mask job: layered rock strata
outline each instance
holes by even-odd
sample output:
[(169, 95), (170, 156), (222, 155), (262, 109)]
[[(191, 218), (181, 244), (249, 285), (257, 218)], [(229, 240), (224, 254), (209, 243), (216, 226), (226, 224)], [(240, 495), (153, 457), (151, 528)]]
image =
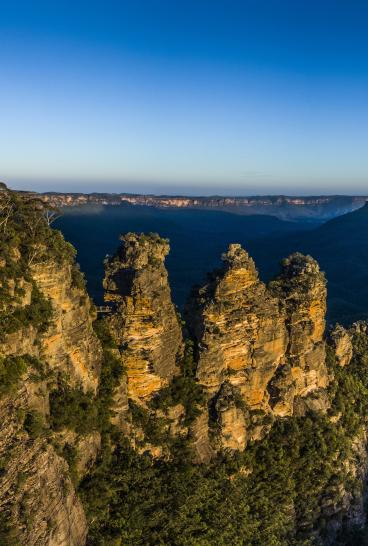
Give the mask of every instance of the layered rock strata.
[[(257, 416), (265, 416), (264, 423), (274, 416), (284, 416), (303, 413), (310, 408), (324, 411), (327, 406), (327, 398), (324, 390), (328, 383), (323, 336), (325, 327), (326, 289), (324, 277), (315, 261), (311, 258), (296, 254), (284, 261), (281, 275), (268, 287), (260, 281), (253, 261), (239, 244), (232, 244), (222, 258), (224, 267), (211, 275), (208, 283), (193, 294), (186, 311), (189, 327), (197, 343), (198, 351), (197, 379), (207, 394), (210, 420), (216, 419), (221, 448), (243, 448), (249, 438), (257, 438), (266, 427)], [(194, 425), (194, 438), (202, 436), (199, 459), (207, 458), (210, 450), (203, 440), (205, 433), (203, 416)], [(226, 390), (226, 404), (220, 404)]]
[[(81, 389), (93, 397), (97, 390), (102, 360), (102, 349), (92, 327), (95, 316), (81, 277), (72, 258), (73, 252), (60, 235), (56, 235), (43, 223), (47, 221), (35, 212), (35, 221), (47, 231), (52, 251), (39, 242), (43, 258), (32, 263), (27, 254), (31, 247), (29, 243), (16, 247), (16, 237), (11, 247), (8, 242), (0, 260), (2, 303), (2, 324), (12, 326), (1, 332), (0, 353), (1, 382), (0, 387), (0, 492), (1, 536), (12, 544), (60, 546), (85, 546), (87, 533), (87, 522), (82, 505), (76, 493), (68, 463), (60, 456), (62, 443), (49, 427), (49, 393), (57, 388), (60, 380), (70, 389)], [(67, 441), (78, 457), (76, 472), (82, 477), (96, 458), (100, 443), (99, 432), (84, 436), (75, 435)], [(9, 229), (17, 229), (17, 215), (14, 220)], [(16, 311), (20, 317), (16, 323), (11, 315)], [(8, 525), (11, 533), (5, 536), (4, 525)]]
[(93, 330), (92, 323), (96, 316), (91, 307), (91, 302), (84, 288), (80, 288), (73, 283), (73, 264), (65, 264), (62, 268), (51, 262), (32, 268), (32, 275), (40, 291), (50, 300), (53, 310), (53, 317), (50, 327), (41, 339), (40, 356), (49, 363), (52, 369), (58, 369), (68, 376), (68, 382), (76, 386), (80, 386), (83, 390), (96, 392), (100, 371), (102, 352), (100, 344)]
[(347, 330), (341, 325), (337, 324), (332, 330), (329, 335), (329, 341), (334, 351), (336, 358), (338, 364), (343, 367), (349, 364), (353, 355), (352, 337), (352, 333)]
[[(52, 370), (63, 374), (69, 384), (81, 388), (85, 391), (96, 392), (100, 371), (102, 352), (100, 344), (93, 330), (92, 323), (96, 317), (85, 289), (75, 285), (73, 281), (73, 264), (66, 263), (61, 265), (51, 260), (45, 263), (37, 265), (32, 268), (32, 279), (44, 297), (50, 301), (52, 308), (52, 318), (46, 332), (40, 333), (31, 325), (8, 335), (0, 345), (0, 355), (19, 354), (29, 354), (46, 361)], [(16, 307), (23, 307), (31, 303), (32, 283), (26, 283), (21, 279), (17, 282), (22, 286), (24, 294), (20, 303)]]
[(178, 360), (182, 353), (182, 336), (180, 322), (171, 297), (167, 271), (164, 264), (165, 257), (169, 251), (168, 241), (156, 235), (147, 235), (129, 233), (121, 238), (121, 245), (114, 257), (107, 259), (104, 283), (105, 293), (105, 300), (114, 310), (108, 319), (111, 331), (120, 349), (127, 376), (129, 397), (139, 401), (147, 401), (171, 380), (173, 376), (179, 373)]
[(87, 523), (83, 508), (77, 496), (71, 480), (67, 463), (44, 438), (32, 438), (24, 429), (23, 424), (25, 412), (36, 407), (40, 409), (40, 393), (32, 392), (32, 382), (29, 377), (24, 379), (23, 385), (14, 397), (0, 397), (0, 418), (2, 424), (0, 434), (0, 459), (2, 464), (0, 482), (0, 511), (12, 529), (12, 536), (15, 541), (10, 543), (34, 546), (38, 545), (59, 546), (84, 546), (87, 534)]

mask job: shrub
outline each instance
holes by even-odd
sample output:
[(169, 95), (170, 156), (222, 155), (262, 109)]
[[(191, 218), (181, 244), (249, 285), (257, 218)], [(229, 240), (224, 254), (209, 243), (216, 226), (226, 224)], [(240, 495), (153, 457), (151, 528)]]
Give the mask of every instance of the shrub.
[(23, 427), (32, 439), (36, 439), (44, 434), (46, 429), (45, 426), (45, 421), (43, 416), (37, 411), (33, 410), (26, 413), (23, 425)]
[(6, 394), (14, 393), (19, 385), (20, 380), (27, 370), (27, 361), (25, 357), (21, 356), (9, 356), (5, 357), (0, 357), (0, 395), (8, 395)]
[(51, 428), (57, 431), (67, 428), (82, 434), (88, 433), (98, 428), (98, 406), (91, 393), (85, 393), (81, 390), (77, 389), (72, 389), (65, 384), (61, 384), (58, 390), (55, 390), (50, 393), (50, 424)]

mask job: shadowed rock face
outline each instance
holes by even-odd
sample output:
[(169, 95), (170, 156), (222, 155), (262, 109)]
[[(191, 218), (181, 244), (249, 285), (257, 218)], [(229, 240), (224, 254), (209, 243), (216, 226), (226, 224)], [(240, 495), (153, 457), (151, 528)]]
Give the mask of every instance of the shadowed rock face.
[[(210, 408), (213, 400), (223, 396), (225, 382), (227, 386), (227, 411), (217, 412), (222, 447), (244, 446), (248, 437), (258, 437), (257, 427), (246, 424), (247, 418), (241, 417), (235, 402), (230, 402), (232, 389), (236, 389), (243, 406), (243, 412), (261, 411), (267, 415), (282, 416), (305, 413), (308, 408), (325, 410), (327, 401), (324, 389), (328, 383), (328, 376), (325, 364), (325, 345), (323, 340), (326, 306), (326, 289), (324, 277), (315, 261), (311, 258), (296, 254), (284, 261), (281, 275), (268, 288), (259, 280), (253, 261), (239, 245), (233, 244), (223, 256), (224, 266), (221, 270), (212, 274), (208, 283), (193, 295), (187, 307), (187, 318), (192, 333), (197, 341), (198, 353), (197, 379), (206, 390)], [(200, 418), (194, 426), (194, 437), (198, 436), (198, 425), (203, 430), (203, 424)], [(206, 450), (202, 449), (203, 457)]]
[(67, 463), (44, 438), (32, 439), (24, 430), (18, 416), (25, 408), (34, 407), (35, 395), (30, 392), (31, 384), (26, 380), (23, 386), (18, 392), (16, 398), (5, 397), (0, 400), (0, 416), (2, 424), (0, 434), (0, 457), (8, 462), (6, 469), (0, 480), (0, 510), (13, 525), (19, 544), (34, 546), (38, 545), (59, 546), (82, 546), (86, 543), (87, 523), (82, 505), (76, 494), (71, 480)]
[(167, 271), (163, 262), (169, 251), (168, 242), (155, 235), (127, 234), (121, 238), (122, 243), (116, 255), (107, 261), (104, 283), (106, 302), (112, 304), (114, 312), (109, 318), (111, 329), (120, 349), (127, 372), (129, 397), (136, 399), (148, 399), (178, 373), (177, 360), (182, 351), (182, 335), (178, 317), (172, 301)]

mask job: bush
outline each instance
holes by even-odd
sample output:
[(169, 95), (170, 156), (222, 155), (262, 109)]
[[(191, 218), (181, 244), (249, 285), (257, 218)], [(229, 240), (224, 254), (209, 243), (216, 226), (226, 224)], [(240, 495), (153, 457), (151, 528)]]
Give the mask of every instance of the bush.
[(2, 511), (0, 514), (0, 544), (3, 546), (19, 546), (20, 542), (19, 541), (19, 534), (16, 528), (11, 525), (10, 520), (10, 513), (6, 513), (2, 507)]
[(52, 429), (59, 431), (65, 428), (73, 430), (78, 433), (83, 434), (88, 433), (98, 428), (98, 405), (91, 393), (84, 393), (82, 390), (69, 388), (66, 384), (61, 384), (58, 390), (55, 390), (50, 393), (50, 425)]
[(201, 409), (205, 403), (206, 399), (202, 388), (195, 379), (195, 366), (193, 353), (194, 351), (192, 341), (187, 341), (185, 349), (184, 359), (182, 363), (182, 373), (174, 378), (168, 387), (162, 389), (152, 401), (151, 404), (155, 409), (160, 409), (165, 410), (169, 407), (181, 403), (185, 408), (185, 426), (191, 424), (197, 416), (201, 413)]
[(86, 287), (86, 283), (84, 274), (80, 271), (79, 264), (73, 264), (71, 272), (72, 278), (72, 285), (77, 288), (83, 291)]
[(20, 380), (27, 370), (27, 359), (23, 356), (9, 356), (5, 357), (0, 357), (0, 395), (7, 395), (16, 392), (19, 385)]
[(33, 411), (27, 412), (24, 420), (23, 427), (32, 439), (36, 439), (44, 434), (46, 429), (45, 426), (45, 421), (43, 415), (34, 410)]
[(35, 285), (33, 286), (31, 303), (23, 307), (17, 307), (14, 311), (10, 312), (3, 311), (0, 315), (0, 340), (4, 340), (6, 334), (13, 333), (25, 327), (32, 326), (41, 333), (45, 332), (50, 325), (53, 314), (52, 306), (49, 300), (44, 297)]

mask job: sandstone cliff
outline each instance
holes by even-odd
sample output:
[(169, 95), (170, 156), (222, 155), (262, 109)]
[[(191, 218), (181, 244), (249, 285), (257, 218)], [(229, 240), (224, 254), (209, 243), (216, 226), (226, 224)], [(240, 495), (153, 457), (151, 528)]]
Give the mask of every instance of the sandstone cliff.
[[(2, 515), (1, 530), (3, 540), (26, 545), (84, 546), (87, 534), (87, 523), (83, 508), (72, 483), (70, 467), (60, 454), (62, 446), (49, 426), (49, 393), (57, 388), (60, 380), (69, 388), (83, 391), (92, 397), (97, 390), (102, 359), (102, 348), (91, 327), (95, 316), (81, 276), (74, 263), (74, 252), (59, 233), (50, 229), (45, 212), (38, 202), (25, 200), (12, 192), (4, 191), (1, 197), (2, 206), (0, 284), (0, 338), (0, 416), (2, 424), (0, 435), (0, 503)], [(70, 444), (78, 456), (99, 440), (88, 438), (81, 444), (82, 438), (75, 438)], [(87, 464), (81, 455), (79, 473)]]
[[(34, 392), (32, 380), (24, 378), (23, 386), (16, 392), (16, 396), (0, 397), (0, 416), (2, 424), (0, 435), (0, 458), (1, 462), (0, 493), (0, 510), (11, 530), (11, 534), (5, 538), (15, 540), (14, 544), (28, 545), (71, 546), (81, 546), (85, 544), (87, 533), (87, 523), (83, 508), (76, 494), (70, 475), (68, 466), (64, 459), (57, 454), (54, 447), (43, 437), (34, 438), (24, 427), (25, 418), (33, 415), (32, 408), (40, 409), (40, 392)], [(47, 406), (47, 400), (43, 399), (45, 406)]]
[(102, 354), (101, 347), (92, 327), (92, 321), (97, 317), (91, 308), (91, 303), (84, 287), (77, 286), (73, 279), (73, 275), (78, 274), (73, 264), (65, 264), (62, 268), (53, 261), (32, 267), (32, 276), (41, 293), (51, 302), (53, 310), (52, 322), (48, 330), (42, 335), (39, 353), (52, 369), (61, 371), (68, 376), (68, 383), (75, 385), (80, 385), (83, 390), (96, 392), (100, 370)]
[(105, 292), (105, 301), (112, 306), (113, 312), (108, 318), (111, 331), (120, 349), (127, 376), (129, 397), (138, 400), (148, 400), (170, 381), (173, 376), (179, 373), (177, 362), (182, 352), (182, 337), (180, 323), (171, 296), (164, 260), (169, 250), (168, 242), (155, 235), (148, 235), (127, 234), (121, 238), (122, 243), (116, 255), (107, 261), (104, 284)]
[[(284, 261), (282, 274), (268, 287), (260, 281), (253, 261), (239, 245), (233, 243), (223, 257), (224, 265), (222, 269), (213, 273), (208, 283), (193, 295), (186, 312), (190, 330), (197, 341), (198, 351), (197, 379), (207, 394), (209, 415), (214, 421), (222, 448), (240, 446), (244, 448), (248, 439), (258, 437), (274, 417), (304, 413), (309, 408), (325, 410), (327, 406), (325, 389), (328, 383), (323, 336), (325, 327), (326, 291), (324, 277), (314, 259), (297, 254)], [(195, 443), (201, 436), (200, 458), (208, 458), (210, 451), (203, 439), (207, 432), (204, 427), (205, 420), (202, 416), (194, 427)]]

